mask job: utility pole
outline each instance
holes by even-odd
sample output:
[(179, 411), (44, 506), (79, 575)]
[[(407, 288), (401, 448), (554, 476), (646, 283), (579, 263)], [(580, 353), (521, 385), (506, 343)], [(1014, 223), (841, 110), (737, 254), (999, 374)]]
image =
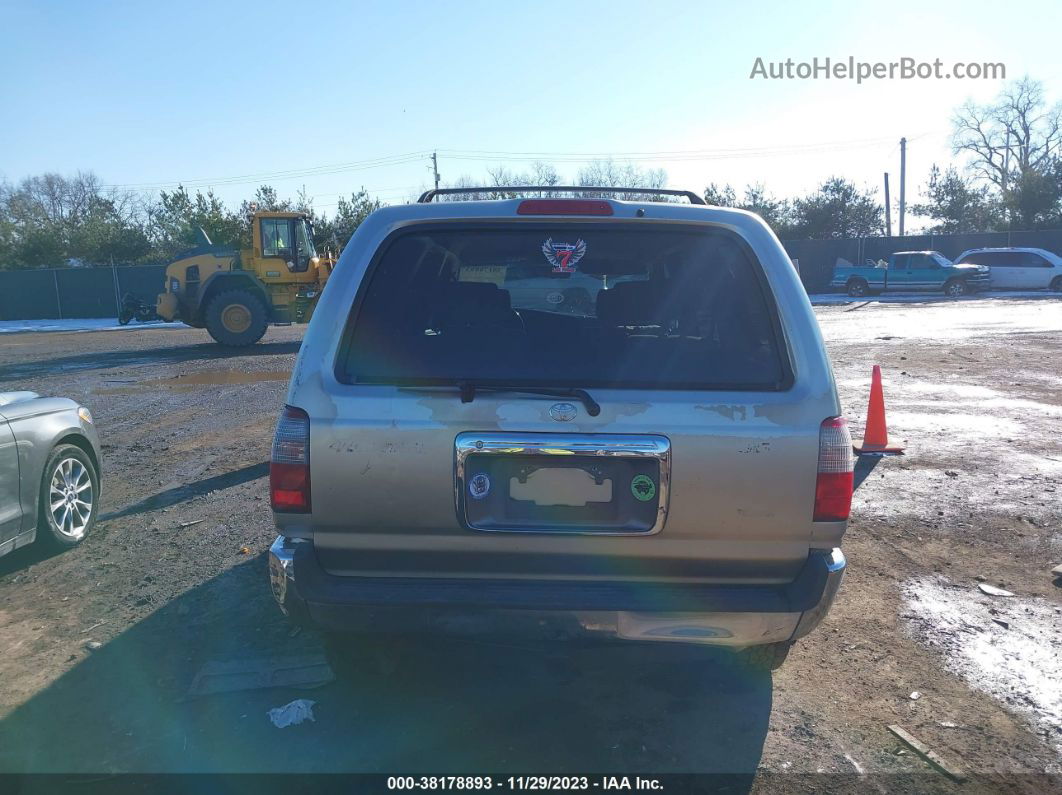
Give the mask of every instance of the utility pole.
[(884, 179), (885, 212), (886, 220), (886, 237), (891, 237), (892, 233), (891, 218), (891, 208), (889, 182), (889, 176), (888, 172), (884, 172)]
[(899, 210), (899, 236), (903, 237), (905, 233), (905, 213), (906, 209), (905, 192), (906, 150), (906, 137), (900, 138), (900, 187)]
[(437, 157), (437, 153), (433, 152), (431, 156), (433, 172), (434, 172), (434, 185), (436, 190), (440, 189), (439, 188), (440, 182), (440, 175), (438, 170)]

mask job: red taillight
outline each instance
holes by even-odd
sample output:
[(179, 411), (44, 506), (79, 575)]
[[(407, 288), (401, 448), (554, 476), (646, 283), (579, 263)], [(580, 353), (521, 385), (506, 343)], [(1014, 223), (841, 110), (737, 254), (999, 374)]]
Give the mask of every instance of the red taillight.
[(524, 215), (586, 215), (609, 216), (614, 214), (613, 207), (608, 201), (598, 200), (558, 199), (534, 199), (522, 201), (517, 209), (517, 214)]
[(853, 476), (854, 464), (851, 438), (845, 419), (841, 417), (832, 417), (823, 421), (820, 427), (819, 447), (813, 521), (843, 521), (849, 518), (853, 489)]
[(270, 489), (272, 509), (276, 511), (302, 513), (310, 511), (309, 418), (305, 411), (286, 405), (278, 421), (272, 448), (270, 467)]

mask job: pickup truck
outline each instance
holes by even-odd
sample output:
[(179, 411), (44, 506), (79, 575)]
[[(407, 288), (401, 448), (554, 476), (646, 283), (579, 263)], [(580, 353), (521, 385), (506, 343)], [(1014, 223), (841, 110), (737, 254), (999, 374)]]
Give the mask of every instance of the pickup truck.
[(837, 266), (830, 284), (832, 288), (845, 289), (849, 296), (858, 297), (889, 291), (940, 290), (950, 297), (959, 297), (978, 290), (987, 289), (990, 284), (990, 268), (972, 264), (954, 264), (940, 253), (935, 251), (907, 251), (891, 254), (887, 262), (863, 267)]

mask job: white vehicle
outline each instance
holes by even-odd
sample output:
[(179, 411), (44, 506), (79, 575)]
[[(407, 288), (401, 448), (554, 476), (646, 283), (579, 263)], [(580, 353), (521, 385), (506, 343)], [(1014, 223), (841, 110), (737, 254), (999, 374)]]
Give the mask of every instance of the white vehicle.
[(958, 264), (965, 263), (989, 266), (991, 270), (991, 286), (995, 288), (1016, 289), (1041, 289), (1048, 288), (1062, 293), (1062, 258), (1052, 252), (1038, 248), (979, 248), (967, 250), (954, 261)]

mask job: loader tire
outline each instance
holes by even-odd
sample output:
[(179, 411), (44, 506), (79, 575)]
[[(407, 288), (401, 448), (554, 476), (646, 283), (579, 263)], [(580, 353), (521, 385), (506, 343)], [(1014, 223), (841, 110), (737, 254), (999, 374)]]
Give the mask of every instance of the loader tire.
[(260, 298), (250, 291), (237, 289), (222, 292), (210, 300), (205, 313), (205, 324), (208, 331), (215, 341), (223, 345), (236, 347), (252, 345), (260, 340), (268, 327), (267, 310)]

